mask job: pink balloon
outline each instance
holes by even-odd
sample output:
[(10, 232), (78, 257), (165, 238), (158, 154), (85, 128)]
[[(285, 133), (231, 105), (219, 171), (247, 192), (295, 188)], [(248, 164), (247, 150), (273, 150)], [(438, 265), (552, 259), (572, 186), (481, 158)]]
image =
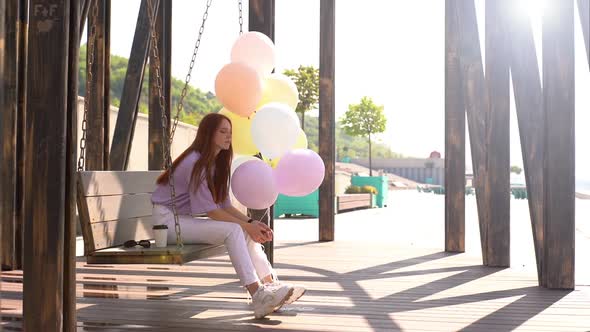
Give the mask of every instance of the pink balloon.
[(271, 73), (275, 66), (275, 56), (274, 45), (271, 39), (263, 33), (254, 31), (250, 32), (246, 32), (239, 37), (234, 44), (231, 51), (231, 62), (242, 62), (247, 64), (254, 68), (261, 76), (267, 75)]
[(282, 194), (289, 196), (304, 196), (310, 194), (318, 188), (324, 179), (325, 171), (325, 167), (323, 161), (319, 155), (313, 151), (308, 149), (295, 149), (289, 151), (281, 157), (275, 170), (275, 178), (277, 183), (278, 191)]
[(215, 89), (216, 95), (221, 104), (227, 109), (232, 112), (243, 117), (249, 117), (255, 110), (262, 97), (262, 84), (261, 79), (257, 72), (251, 67), (243, 63), (236, 62), (225, 65), (218, 73), (215, 82)]
[(241, 204), (249, 208), (256, 209), (265, 209), (273, 205), (277, 198), (278, 193), (272, 168), (264, 162), (260, 160), (250, 160), (241, 164), (235, 171), (231, 179), (231, 188), (234, 195)]

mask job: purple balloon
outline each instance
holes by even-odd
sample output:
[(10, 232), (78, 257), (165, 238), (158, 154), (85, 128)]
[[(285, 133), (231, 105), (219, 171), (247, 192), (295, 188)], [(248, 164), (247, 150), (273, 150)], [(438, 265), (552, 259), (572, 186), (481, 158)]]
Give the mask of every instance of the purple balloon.
[(234, 195), (241, 204), (252, 209), (265, 209), (273, 205), (277, 198), (278, 194), (277, 188), (272, 168), (264, 162), (260, 160), (250, 160), (241, 164), (234, 172), (231, 179), (231, 188)]
[(323, 161), (319, 155), (313, 151), (308, 149), (295, 149), (289, 151), (281, 157), (275, 170), (275, 177), (278, 189), (281, 194), (289, 196), (304, 196), (310, 194), (318, 188), (324, 179), (325, 171), (325, 167)]

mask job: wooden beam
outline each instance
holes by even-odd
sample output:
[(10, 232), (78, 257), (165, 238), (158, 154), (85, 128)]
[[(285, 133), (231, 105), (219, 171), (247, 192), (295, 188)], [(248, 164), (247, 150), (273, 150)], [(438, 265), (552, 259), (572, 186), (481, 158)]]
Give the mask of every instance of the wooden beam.
[(491, 206), (489, 200), (490, 188), (486, 186), (487, 177), (486, 148), (487, 119), (489, 111), (489, 103), (487, 89), (483, 69), (475, 7), (473, 0), (459, 0), (456, 4), (457, 11), (460, 54), (459, 59), (461, 67), (463, 87), (469, 132), (474, 176), (473, 180), (475, 189), (480, 229), (480, 236), (484, 266), (488, 264), (487, 260), (489, 251), (488, 235), (490, 210)]
[(28, 61), (27, 58), (28, 49), (29, 11), (29, 0), (20, 0), (19, 39), (19, 52), (18, 79), (19, 83), (18, 92), (17, 139), (17, 175), (16, 210), (15, 208), (16, 216), (15, 244), (16, 252), (16, 269), (23, 269), (24, 212), (24, 199), (25, 185), (24, 181), (25, 153), (26, 121), (26, 104), (27, 74)]
[(573, 0), (552, 1), (551, 14), (543, 17), (543, 51), (543, 85), (544, 113), (547, 120), (545, 128), (546, 136), (546, 152), (544, 160), (544, 192), (545, 196), (544, 217), (544, 233), (545, 237), (544, 256), (545, 262), (543, 272), (546, 276), (546, 288), (573, 289), (575, 285), (574, 279), (575, 259), (575, 153), (574, 145), (575, 139), (575, 75), (574, 42), (574, 5)]
[(510, 121), (510, 83), (509, 68), (510, 50), (505, 25), (503, 21), (508, 13), (508, 0), (485, 1), (485, 67), (486, 65), (485, 76), (489, 98), (489, 110), (486, 137), (486, 144), (487, 176), (484, 180), (489, 191), (489, 221), (487, 233), (487, 266), (510, 267), (510, 261)]
[[(93, 42), (93, 58), (87, 46), (87, 70), (92, 69), (92, 75), (87, 75), (87, 79), (91, 77), (89, 88), (86, 95), (89, 99), (88, 104), (86, 147), (86, 170), (108, 170), (109, 124), (110, 92), (109, 94), (110, 80), (110, 0), (102, 0), (93, 3), (89, 11), (87, 35), (88, 45)], [(92, 68), (88, 65), (91, 59), (93, 63)]]
[[(123, 88), (120, 106), (114, 133), (112, 145), (110, 152), (110, 170), (125, 170), (127, 166), (133, 138), (138, 109), (138, 106), (146, 61), (148, 52), (150, 31), (149, 27), (148, 6), (147, 0), (142, 0), (139, 11), (135, 33)], [(156, 13), (159, 5), (159, 0), (150, 0), (153, 8)]]
[(17, 132), (16, 145), (17, 165), (15, 218), (15, 247), (16, 269), (23, 269), (23, 255), (24, 219), (24, 197), (25, 187), (24, 178), (25, 156), (26, 122), (26, 112), (27, 67), (28, 65), (27, 55), (28, 51), (29, 0), (20, 0), (19, 10), (18, 53), (18, 100), (17, 123)]
[(445, 7), (445, 251), (452, 252), (465, 252), (465, 111), (461, 70), (459, 62), (459, 35), (457, 29), (458, 20), (455, 0), (447, 0)]
[(577, 0), (579, 17), (582, 28), (584, 42), (589, 66), (590, 66), (590, 0)]
[(19, 29), (19, 2), (15, 1), (2, 2), (0, 30), (2, 30), (0, 45), (0, 94), (0, 139), (2, 143), (0, 153), (0, 226), (2, 230), (1, 237), (1, 261), (4, 269), (16, 269), (16, 200), (17, 159), (16, 142), (18, 133), (17, 126), (18, 102), (18, 75), (19, 55), (18, 51)]
[(335, 15), (335, 0), (320, 0), (320, 59), (319, 72), (320, 76), (319, 93), (319, 154), (323, 160), (326, 169), (324, 180), (319, 189), (319, 241), (333, 241), (335, 237), (335, 135)]
[(156, 83), (156, 73), (155, 60), (151, 51), (150, 55), (149, 100), (149, 125), (148, 140), (149, 144), (148, 167), (149, 170), (161, 170), (165, 168), (163, 153), (164, 144), (168, 144), (164, 139), (162, 121), (162, 112), (164, 112), (168, 121), (165, 126), (168, 133), (170, 132), (171, 113), (171, 97), (170, 93), (171, 89), (171, 62), (172, 16), (172, 0), (162, 0), (157, 13), (156, 24), (156, 28), (158, 39), (158, 54), (160, 66), (161, 87), (165, 106), (163, 110), (160, 106), (159, 95)]
[(66, 142), (65, 169), (64, 240), (64, 247), (63, 304), (63, 332), (76, 332), (76, 225), (77, 221), (76, 212), (76, 199), (77, 139), (78, 80), (80, 37), (80, 10), (78, 0), (70, 0), (70, 17), (68, 67), (67, 105), (66, 126)]
[(543, 172), (543, 163), (545, 151), (545, 119), (543, 115), (543, 95), (537, 58), (531, 23), (528, 16), (518, 14), (513, 6), (512, 14), (506, 16), (507, 25), (510, 47), (510, 66), (523, 160), (524, 171), (536, 259), (539, 284), (545, 284), (542, 282), (543, 250), (544, 237), (543, 232), (544, 181)]
[[(6, 23), (6, 5), (5, 0), (0, 0), (0, 107), (5, 110), (5, 85), (5, 74), (6, 42), (5, 37)], [(6, 218), (4, 210), (6, 209), (5, 205), (7, 205), (5, 199), (11, 197), (8, 199), (9, 205), (13, 200), (13, 191), (8, 192), (8, 195), (4, 188), (4, 183), (3, 178), (0, 178), (0, 219), (0, 240), (3, 240), (2, 235), (2, 224), (4, 220), (11, 220)], [(5, 140), (4, 134), (5, 134), (3, 115), (0, 115), (0, 139)], [(0, 247), (0, 258), (2, 257), (3, 249), (1, 244)], [(0, 167), (0, 173), (3, 173), (1, 168)], [(2, 167), (6, 167), (3, 164)], [(14, 169), (15, 173), (16, 169)]]
[(275, 0), (252, 0), (248, 2), (249, 4), (249, 31), (258, 31), (263, 33), (268, 36), (271, 40), (275, 41)]
[(103, 169), (108, 170), (110, 166), (110, 116), (111, 100), (110, 96), (111, 56), (110, 58), (111, 50), (110, 46), (111, 34), (111, 0), (103, 0), (104, 4), (104, 40), (103, 44), (104, 67), (103, 71), (104, 77), (103, 86), (104, 96), (103, 101), (104, 109), (103, 113), (104, 117), (103, 122), (104, 123), (103, 130), (104, 134), (103, 147)]
[(26, 105), (27, 105), (25, 163), (25, 227), (24, 246), (23, 325), (25, 331), (63, 331), (64, 298), (64, 239), (66, 215), (68, 172), (66, 166), (68, 147), (67, 135), (68, 109), (68, 85), (70, 10), (70, 2), (50, 2), (39, 0), (31, 0), (30, 5), (30, 21), (27, 76), (28, 80)]
[[(266, 34), (274, 43), (275, 37), (275, 0), (249, 0), (249, 16), (248, 21), (249, 27), (249, 31), (256, 31)], [(274, 206), (271, 206), (268, 212), (265, 210), (249, 210), (251, 216), (256, 219), (260, 219), (267, 224), (270, 228), (274, 230)], [(274, 265), (274, 241), (271, 241), (264, 243), (265, 252), (270, 263)]]

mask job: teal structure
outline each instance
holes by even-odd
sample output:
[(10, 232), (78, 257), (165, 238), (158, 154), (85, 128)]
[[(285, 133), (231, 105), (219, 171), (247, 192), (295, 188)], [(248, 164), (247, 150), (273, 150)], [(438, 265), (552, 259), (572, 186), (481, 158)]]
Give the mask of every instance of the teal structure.
[(388, 176), (351, 176), (351, 184), (357, 186), (361, 186), (368, 185), (372, 186), (376, 188), (378, 192), (376, 196), (376, 203), (377, 207), (381, 208), (387, 205), (388, 193), (389, 189), (388, 184)]
[(280, 194), (279, 195), (274, 205), (274, 218), (278, 218), (280, 216), (284, 214), (300, 214), (309, 215), (315, 217), (319, 217), (319, 190), (315, 190), (315, 191), (308, 195), (300, 197), (287, 196)]

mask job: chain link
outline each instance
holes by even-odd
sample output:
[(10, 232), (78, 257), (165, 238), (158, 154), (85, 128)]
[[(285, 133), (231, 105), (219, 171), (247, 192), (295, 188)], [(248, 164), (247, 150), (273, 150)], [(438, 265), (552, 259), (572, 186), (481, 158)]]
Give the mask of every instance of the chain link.
[(240, 35), (244, 34), (243, 33), (243, 7), (242, 0), (240, 0), (238, 1), (239, 13), (239, 17)]
[[(88, 24), (89, 34), (90, 35), (87, 42), (87, 64), (86, 91), (84, 99), (84, 112), (82, 124), (82, 136), (80, 140), (80, 151), (77, 172), (84, 171), (85, 167), (85, 152), (86, 146), (87, 124), (88, 124), (87, 120), (89, 105), (89, 97), (92, 85), (93, 77), (94, 53), (96, 34), (96, 25), (98, 14), (98, 0), (93, 0), (91, 15), (92, 19), (92, 24)], [(89, 19), (87, 23), (91, 23)]]
[(156, 34), (154, 14), (154, 9), (151, 1), (148, 1), (148, 13), (150, 25), (151, 46), (150, 48), (154, 62), (155, 76), (155, 81), (161, 113), (161, 122), (163, 130), (164, 142), (165, 142), (163, 152), (164, 162), (169, 175), (168, 181), (171, 193), (172, 207), (175, 223), (176, 242), (179, 249), (183, 247), (180, 224), (175, 202), (176, 194), (172, 169), (171, 148), (175, 131), (179, 120), (179, 115), (183, 107), (183, 102), (187, 93), (193, 67), (195, 63), (196, 57), (204, 30), (204, 25), (208, 16), (208, 11), (213, 0), (207, 0), (206, 9), (203, 16), (197, 39), (191, 59), (188, 73), (185, 78), (185, 82), (177, 107), (171, 131), (169, 137), (167, 132), (168, 124), (168, 119), (165, 111), (166, 103), (162, 88), (161, 67), (158, 48), (158, 38)]

